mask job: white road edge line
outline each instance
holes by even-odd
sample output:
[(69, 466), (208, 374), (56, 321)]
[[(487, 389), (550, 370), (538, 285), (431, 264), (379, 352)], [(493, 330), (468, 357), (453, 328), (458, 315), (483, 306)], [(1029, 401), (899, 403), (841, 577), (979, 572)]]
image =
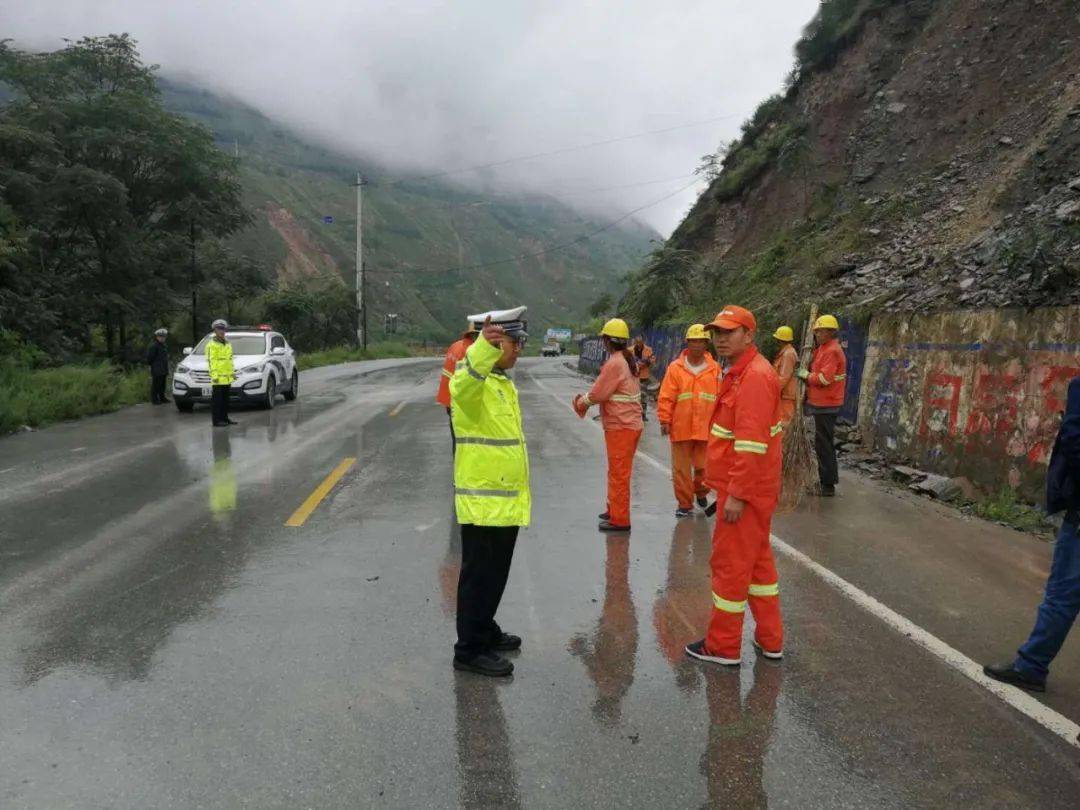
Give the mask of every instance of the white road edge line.
[[(984, 674), (980, 665), (946, 643), (773, 534), (771, 538), (774, 548), (787, 557), (808, 569), (853, 602), (944, 662), (1018, 711), (1056, 735), (1075, 748), (1080, 748), (1080, 725), (1042, 703), (1021, 689), (993, 680)], [(653, 467), (670, 475), (671, 468), (639, 449), (636, 455)], [(529, 376), (538, 387), (574, 414), (573, 408), (554, 393), (529, 371)], [(597, 423), (587, 420), (595, 429), (603, 429)]]

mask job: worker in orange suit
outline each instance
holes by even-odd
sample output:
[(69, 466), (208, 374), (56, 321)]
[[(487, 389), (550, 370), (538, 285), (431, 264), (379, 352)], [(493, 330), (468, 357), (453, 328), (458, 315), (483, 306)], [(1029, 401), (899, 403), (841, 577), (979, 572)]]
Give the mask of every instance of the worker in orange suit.
[(740, 664), (744, 613), (748, 605), (755, 619), (754, 645), (767, 659), (783, 658), (783, 634), (777, 573), (770, 544), (770, 526), (781, 485), (780, 386), (776, 372), (754, 345), (756, 321), (751, 311), (730, 304), (706, 327), (713, 331), (717, 352), (727, 363), (711, 425), (705, 483), (717, 492), (717, 503), (722, 505), (713, 534), (713, 548), (710, 560), (713, 608), (705, 638), (685, 646), (688, 656), (706, 662), (732, 666)]
[(807, 384), (805, 412), (813, 416), (815, 424), (815, 447), (818, 463), (819, 487), (814, 493), (826, 497), (835, 496), (835, 488), (838, 483), (838, 465), (835, 446), (835, 428), (839, 412), (844, 404), (846, 384), (846, 357), (838, 339), (839, 323), (833, 315), (822, 315), (814, 323), (813, 330), (815, 345), (811, 358), (809, 369), (800, 369), (796, 375)]
[(638, 335), (635, 339), (632, 350), (637, 368), (637, 376), (642, 389), (641, 397), (643, 421), (647, 421), (647, 400), (646, 387), (651, 377), (652, 369), (655, 363), (655, 354), (652, 348), (646, 344), (642, 335)]
[(659, 393), (657, 412), (661, 433), (670, 438), (672, 475), (677, 507), (674, 516), (681, 518), (692, 516), (695, 498), (702, 510), (707, 507), (707, 488), (705, 484), (705, 464), (711, 419), (715, 406), (719, 380), (719, 366), (707, 351), (709, 336), (703, 324), (693, 324), (686, 333), (686, 348), (679, 357), (668, 365)]
[(574, 409), (582, 419), (593, 404), (599, 404), (607, 454), (607, 509), (600, 516), (599, 530), (607, 532), (627, 532), (631, 531), (630, 510), (630, 483), (634, 458), (643, 428), (641, 393), (634, 354), (629, 348), (629, 328), (624, 320), (616, 318), (606, 322), (601, 332), (609, 357), (605, 362), (596, 381), (588, 394), (575, 396)]
[[(478, 326), (470, 321), (459, 340), (450, 345), (445, 356), (436, 397), (436, 402), (445, 408), (449, 417), (451, 413), (451, 400), (449, 386), (450, 381), (453, 377), (458, 363), (463, 359), (469, 347), (473, 344), (479, 331)], [(453, 453), (456, 446), (452, 421), (451, 418), (450, 427)]]
[(785, 430), (795, 415), (797, 393), (796, 389), (797, 381), (795, 376), (799, 361), (798, 354), (793, 345), (794, 335), (792, 328), (786, 325), (780, 327), (773, 333), (773, 337), (780, 345), (780, 349), (773, 362), (773, 367), (779, 378), (781, 389), (781, 415), (780, 420)]

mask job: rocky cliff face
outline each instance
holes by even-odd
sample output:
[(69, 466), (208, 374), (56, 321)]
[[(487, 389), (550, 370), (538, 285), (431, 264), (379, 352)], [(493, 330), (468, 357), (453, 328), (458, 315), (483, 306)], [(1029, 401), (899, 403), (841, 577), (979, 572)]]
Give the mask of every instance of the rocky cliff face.
[[(695, 298), (682, 301), (678, 316), (705, 314), (717, 301), (736, 298), (779, 315), (810, 299), (848, 311), (925, 310), (952, 307), (1036, 306), (1080, 301), (1080, 5), (1074, 0), (885, 0), (831, 5), (851, 8), (829, 61), (797, 69), (787, 94), (765, 104), (726, 155), (724, 168), (668, 242), (668, 251), (692, 251)], [(715, 300), (700, 302), (702, 288)]]

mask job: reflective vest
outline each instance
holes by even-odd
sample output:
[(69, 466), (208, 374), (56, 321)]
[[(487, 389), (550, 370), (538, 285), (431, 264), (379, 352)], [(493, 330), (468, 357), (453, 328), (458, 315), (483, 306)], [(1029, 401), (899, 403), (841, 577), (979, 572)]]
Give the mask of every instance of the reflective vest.
[(205, 352), (207, 359), (210, 378), (213, 385), (232, 385), (235, 373), (233, 362), (233, 350), (230, 343), (218, 341), (215, 336), (208, 342)]
[(780, 389), (779, 378), (769, 362), (752, 345), (742, 355), (737, 362), (726, 371), (719, 389), (717, 406), (713, 416), (706, 466), (706, 483), (709, 488), (742, 499), (776, 499), (779, 494), (781, 479), (781, 454)]
[(841, 407), (844, 403), (846, 383), (846, 358), (838, 340), (835, 338), (814, 349), (809, 368), (809, 376), (806, 380), (807, 386), (807, 400), (810, 405), (818, 407)]
[(530, 521), (531, 504), (528, 457), (517, 390), (513, 382), (494, 365), (501, 355), (501, 349), (489, 343), (480, 336), (461, 360), (449, 385), (453, 403), (452, 417), (456, 446), (454, 463), (455, 501), (458, 523), (485, 526), (527, 526)]
[(467, 335), (458, 340), (449, 347), (445, 356), (435, 402), (447, 408), (451, 407), (451, 400), (449, 388), (449, 384), (456, 370), (457, 363), (463, 359), (467, 350), (473, 344), (473, 338)]
[(670, 425), (669, 439), (674, 442), (689, 441), (708, 441), (711, 421), (715, 406), (719, 384), (719, 366), (707, 352), (703, 359), (705, 366), (697, 375), (686, 366), (687, 352), (684, 350), (680, 357), (668, 365), (658, 396), (657, 417), (660, 423)]

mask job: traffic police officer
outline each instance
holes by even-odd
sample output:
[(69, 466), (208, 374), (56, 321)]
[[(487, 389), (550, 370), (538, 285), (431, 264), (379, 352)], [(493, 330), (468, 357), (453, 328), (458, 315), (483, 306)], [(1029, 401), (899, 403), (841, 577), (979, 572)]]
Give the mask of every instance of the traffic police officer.
[(165, 343), (168, 332), (166, 328), (159, 328), (154, 333), (154, 340), (149, 346), (146, 357), (146, 361), (149, 367), (151, 378), (151, 404), (164, 404), (170, 401), (165, 395), (166, 381), (169, 371), (169, 363), (168, 350)]
[(227, 341), (225, 336), (228, 325), (224, 319), (217, 319), (212, 324), (213, 336), (208, 343), (205, 350), (212, 387), (211, 409), (213, 426), (220, 427), (238, 423), (229, 418), (229, 395), (231, 384), (237, 377), (234, 367), (232, 346)]
[(499, 653), (520, 649), (522, 638), (505, 633), (494, 620), (508, 577), (519, 528), (528, 526), (531, 508), (528, 459), (517, 389), (507, 373), (514, 366), (527, 339), (524, 307), (472, 316), (471, 321), (484, 324), (481, 332), (458, 365), (450, 384), (452, 419), (456, 448), (454, 467), (456, 514), (461, 527), (462, 561), (457, 590), (457, 639), (454, 658), (455, 669), (491, 676), (509, 676), (514, 666)]

